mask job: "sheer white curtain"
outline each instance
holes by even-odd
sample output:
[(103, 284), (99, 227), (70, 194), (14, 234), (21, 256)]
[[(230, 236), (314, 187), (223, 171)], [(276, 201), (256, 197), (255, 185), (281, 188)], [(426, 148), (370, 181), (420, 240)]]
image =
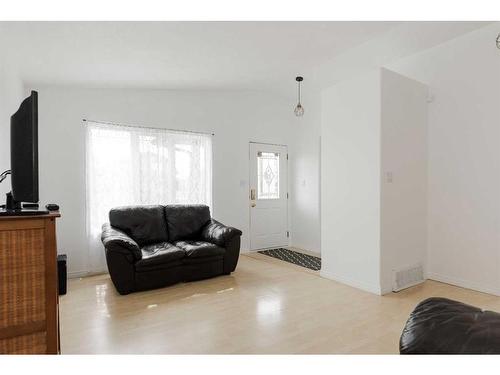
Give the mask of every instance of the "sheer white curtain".
[(86, 200), (87, 230), (89, 245), (88, 272), (98, 272), (106, 270), (104, 253), (100, 238), (102, 224), (108, 221), (108, 214), (110, 209), (117, 206), (141, 204), (201, 203), (211, 206), (212, 192), (212, 135), (167, 130), (115, 125), (87, 121), (86, 138)]

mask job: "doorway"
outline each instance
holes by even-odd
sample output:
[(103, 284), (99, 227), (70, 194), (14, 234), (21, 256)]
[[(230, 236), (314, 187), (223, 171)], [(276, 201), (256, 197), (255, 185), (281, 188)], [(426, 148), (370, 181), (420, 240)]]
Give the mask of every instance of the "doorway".
[(250, 192), (249, 196), (250, 212), (250, 249), (255, 250), (276, 247), (288, 246), (289, 242), (288, 219), (288, 182), (287, 178), (288, 166), (288, 158), (287, 145), (276, 145), (250, 142), (249, 146), (250, 168), (249, 184)]

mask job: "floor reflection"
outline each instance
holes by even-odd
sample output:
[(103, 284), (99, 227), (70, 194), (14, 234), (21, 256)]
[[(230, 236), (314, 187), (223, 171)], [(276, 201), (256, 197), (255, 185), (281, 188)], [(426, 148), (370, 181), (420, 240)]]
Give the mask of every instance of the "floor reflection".
[(268, 297), (261, 299), (257, 300), (257, 319), (259, 323), (264, 324), (274, 323), (280, 319), (282, 310), (282, 302), (280, 296), (274, 297)]
[(100, 284), (95, 286), (96, 300), (98, 311), (99, 312), (101, 316), (105, 316), (106, 318), (110, 318), (111, 315), (110, 315), (107, 303), (106, 302), (106, 297), (108, 289), (108, 285), (106, 284)]

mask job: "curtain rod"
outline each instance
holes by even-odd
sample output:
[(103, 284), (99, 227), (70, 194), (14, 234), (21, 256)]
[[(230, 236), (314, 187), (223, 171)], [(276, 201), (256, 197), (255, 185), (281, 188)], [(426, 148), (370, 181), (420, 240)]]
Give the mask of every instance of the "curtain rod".
[(109, 125), (113, 125), (125, 127), (136, 128), (140, 128), (156, 130), (163, 130), (170, 131), (187, 133), (200, 134), (215, 136), (215, 133), (207, 132), (203, 132), (186, 130), (172, 129), (164, 128), (150, 127), (135, 125), (131, 125), (113, 122), (102, 121), (98, 121), (85, 118), (81, 120), (85, 123), (88, 122), (92, 122), (100, 124)]

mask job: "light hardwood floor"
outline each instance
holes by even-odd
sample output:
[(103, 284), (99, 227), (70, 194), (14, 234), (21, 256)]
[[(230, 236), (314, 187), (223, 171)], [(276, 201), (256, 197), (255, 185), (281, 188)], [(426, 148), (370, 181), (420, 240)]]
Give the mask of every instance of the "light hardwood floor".
[(500, 312), (500, 298), (490, 295), (431, 281), (401, 292), (381, 297), (320, 277), (317, 273), (258, 254), (242, 255), (236, 272), (230, 275), (197, 282), (179, 284), (161, 289), (122, 296), (118, 295), (107, 275), (70, 280), (67, 295), (60, 298), (61, 334), (62, 353), (170, 353), (174, 354), (250, 353), (261, 354), (284, 353), (397, 353), (399, 336), (409, 313), (419, 301), (431, 296), (443, 296)]

